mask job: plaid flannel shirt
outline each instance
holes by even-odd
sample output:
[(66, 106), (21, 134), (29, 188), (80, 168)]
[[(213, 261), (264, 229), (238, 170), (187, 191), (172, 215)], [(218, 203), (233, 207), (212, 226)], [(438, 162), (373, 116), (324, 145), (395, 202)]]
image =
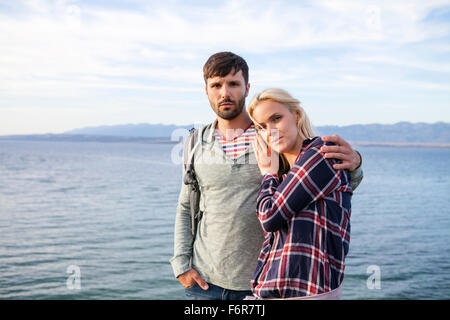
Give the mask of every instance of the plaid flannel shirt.
[(277, 175), (268, 174), (264, 175), (257, 199), (257, 214), (265, 233), (265, 239), (251, 283), (251, 288), (255, 295), (261, 298), (281, 298), (307, 296), (328, 292), (341, 286), (344, 275), (344, 261), (349, 249), (351, 202), (350, 174), (343, 170), (335, 170), (332, 166), (337, 160), (324, 158), (319, 148), (326, 144), (318, 137), (304, 141), (302, 149), (293, 166), (280, 183)]

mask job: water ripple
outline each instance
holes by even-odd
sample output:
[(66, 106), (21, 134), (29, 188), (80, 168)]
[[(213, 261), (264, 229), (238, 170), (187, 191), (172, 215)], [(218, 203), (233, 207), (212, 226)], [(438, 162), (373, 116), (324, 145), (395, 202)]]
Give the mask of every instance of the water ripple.
[[(21, 142), (0, 142), (0, 178), (0, 292), (0, 299), (184, 299), (183, 290), (173, 275), (169, 262), (173, 251), (173, 225), (181, 178), (181, 167), (170, 163), (172, 145), (79, 143)], [(450, 182), (450, 173), (447, 167), (450, 157), (450, 150), (375, 148), (359, 148), (364, 158), (364, 180), (353, 196), (352, 205), (350, 253), (347, 257), (344, 290), (344, 299), (447, 299), (450, 295), (450, 246), (450, 217), (448, 213)], [(66, 283), (69, 276), (66, 269), (72, 265), (79, 266), (81, 273), (81, 290), (69, 290)], [(367, 289), (368, 266), (379, 266), (381, 273), (381, 290)]]

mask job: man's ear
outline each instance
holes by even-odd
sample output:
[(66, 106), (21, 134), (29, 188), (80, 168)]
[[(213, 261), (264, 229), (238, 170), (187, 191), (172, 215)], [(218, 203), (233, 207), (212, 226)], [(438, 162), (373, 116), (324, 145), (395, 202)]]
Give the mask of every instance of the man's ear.
[(245, 97), (247, 97), (249, 93), (250, 87), (250, 83), (247, 83), (246, 88)]

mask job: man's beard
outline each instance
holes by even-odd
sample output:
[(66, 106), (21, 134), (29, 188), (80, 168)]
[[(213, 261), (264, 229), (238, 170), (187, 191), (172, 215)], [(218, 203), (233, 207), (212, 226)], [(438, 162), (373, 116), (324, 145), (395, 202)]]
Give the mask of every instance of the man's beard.
[[(241, 114), (244, 108), (245, 102), (245, 97), (244, 97), (236, 103), (236, 101), (229, 99), (225, 99), (221, 101), (213, 108), (217, 115), (221, 118), (227, 120), (232, 120)], [(220, 111), (220, 105), (226, 102), (234, 104), (235, 108), (231, 110), (227, 111)]]

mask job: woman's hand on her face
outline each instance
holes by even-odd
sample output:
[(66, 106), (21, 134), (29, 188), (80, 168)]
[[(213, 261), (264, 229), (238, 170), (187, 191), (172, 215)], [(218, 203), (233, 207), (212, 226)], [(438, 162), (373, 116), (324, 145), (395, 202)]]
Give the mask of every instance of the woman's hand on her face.
[[(269, 145), (265, 143), (259, 133), (257, 133), (255, 138), (252, 143), (256, 158), (260, 171), (262, 175), (267, 174), (277, 174), (279, 169), (279, 162), (278, 155), (271, 149)], [(266, 140), (268, 141), (270, 137), (270, 132)]]

